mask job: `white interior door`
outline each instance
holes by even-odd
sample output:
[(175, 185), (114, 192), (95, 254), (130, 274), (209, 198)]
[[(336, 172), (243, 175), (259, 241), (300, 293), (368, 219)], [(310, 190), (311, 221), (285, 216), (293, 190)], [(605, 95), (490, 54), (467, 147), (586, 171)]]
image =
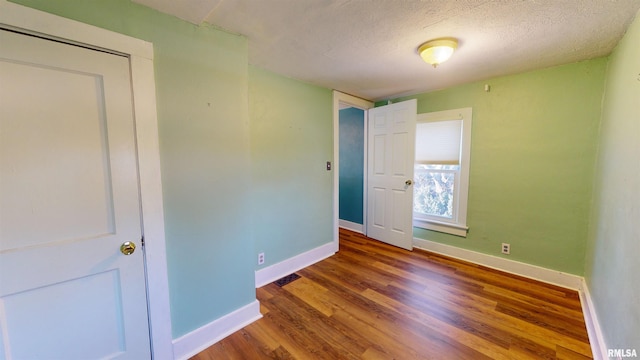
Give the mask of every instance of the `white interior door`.
[[(127, 58), (0, 29), (0, 359), (149, 359), (150, 352), (143, 252), (141, 246), (141, 223), (129, 63)], [(131, 255), (125, 256), (119, 247), (128, 240), (139, 247)]]
[(412, 213), (413, 201), (413, 181), (415, 149), (415, 136), (417, 105), (417, 99), (402, 102), (368, 110), (368, 137), (367, 236), (400, 247), (411, 250), (413, 241)]

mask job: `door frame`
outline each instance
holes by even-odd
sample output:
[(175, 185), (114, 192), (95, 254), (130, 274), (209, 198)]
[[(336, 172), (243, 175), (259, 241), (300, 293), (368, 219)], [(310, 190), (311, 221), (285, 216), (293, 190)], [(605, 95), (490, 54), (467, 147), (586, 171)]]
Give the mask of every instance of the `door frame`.
[(366, 215), (367, 203), (366, 189), (367, 181), (367, 148), (368, 110), (374, 107), (374, 102), (360, 98), (335, 90), (333, 90), (333, 142), (334, 146), (333, 151), (334, 186), (333, 197), (333, 235), (334, 251), (339, 251), (339, 118), (340, 104), (346, 104), (359, 109), (364, 110), (364, 159), (364, 180), (363, 213), (363, 229), (366, 235), (366, 229), (367, 219)]
[(145, 241), (144, 251), (145, 260), (147, 301), (152, 358), (157, 359), (172, 359), (173, 353), (164, 225), (164, 217), (161, 176), (153, 58), (153, 44), (142, 40), (9, 2), (5, 0), (0, 0), (0, 27), (6, 29), (39, 36), (95, 49), (121, 54), (129, 57), (131, 74), (138, 169), (142, 218), (142, 231)]

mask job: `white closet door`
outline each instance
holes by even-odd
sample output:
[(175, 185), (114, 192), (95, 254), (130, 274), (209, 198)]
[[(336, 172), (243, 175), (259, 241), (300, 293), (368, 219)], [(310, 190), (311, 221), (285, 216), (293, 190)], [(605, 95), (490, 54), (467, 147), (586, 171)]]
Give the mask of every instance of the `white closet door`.
[[(0, 30), (0, 181), (0, 359), (150, 359), (150, 349), (140, 211), (129, 61), (124, 57), (21, 34)], [(121, 250), (121, 244), (131, 241), (138, 249), (126, 256)]]

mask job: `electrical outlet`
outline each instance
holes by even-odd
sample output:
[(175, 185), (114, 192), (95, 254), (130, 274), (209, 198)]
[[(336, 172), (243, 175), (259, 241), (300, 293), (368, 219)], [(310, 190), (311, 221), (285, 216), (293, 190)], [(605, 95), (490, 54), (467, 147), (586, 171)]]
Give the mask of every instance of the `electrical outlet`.
[(510, 244), (506, 243), (502, 243), (502, 253), (507, 255), (510, 254)]
[(260, 265), (264, 264), (265, 260), (265, 254), (263, 253), (259, 253), (258, 256), (258, 265)]

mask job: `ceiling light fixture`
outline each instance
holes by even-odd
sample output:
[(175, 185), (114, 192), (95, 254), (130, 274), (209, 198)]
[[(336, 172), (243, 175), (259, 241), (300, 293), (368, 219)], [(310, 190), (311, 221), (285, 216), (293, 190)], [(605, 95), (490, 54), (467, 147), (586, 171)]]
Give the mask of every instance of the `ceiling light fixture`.
[(449, 59), (457, 47), (458, 43), (456, 39), (452, 38), (440, 38), (442, 39), (437, 39), (426, 42), (418, 47), (418, 52), (424, 61), (430, 64), (434, 67)]

